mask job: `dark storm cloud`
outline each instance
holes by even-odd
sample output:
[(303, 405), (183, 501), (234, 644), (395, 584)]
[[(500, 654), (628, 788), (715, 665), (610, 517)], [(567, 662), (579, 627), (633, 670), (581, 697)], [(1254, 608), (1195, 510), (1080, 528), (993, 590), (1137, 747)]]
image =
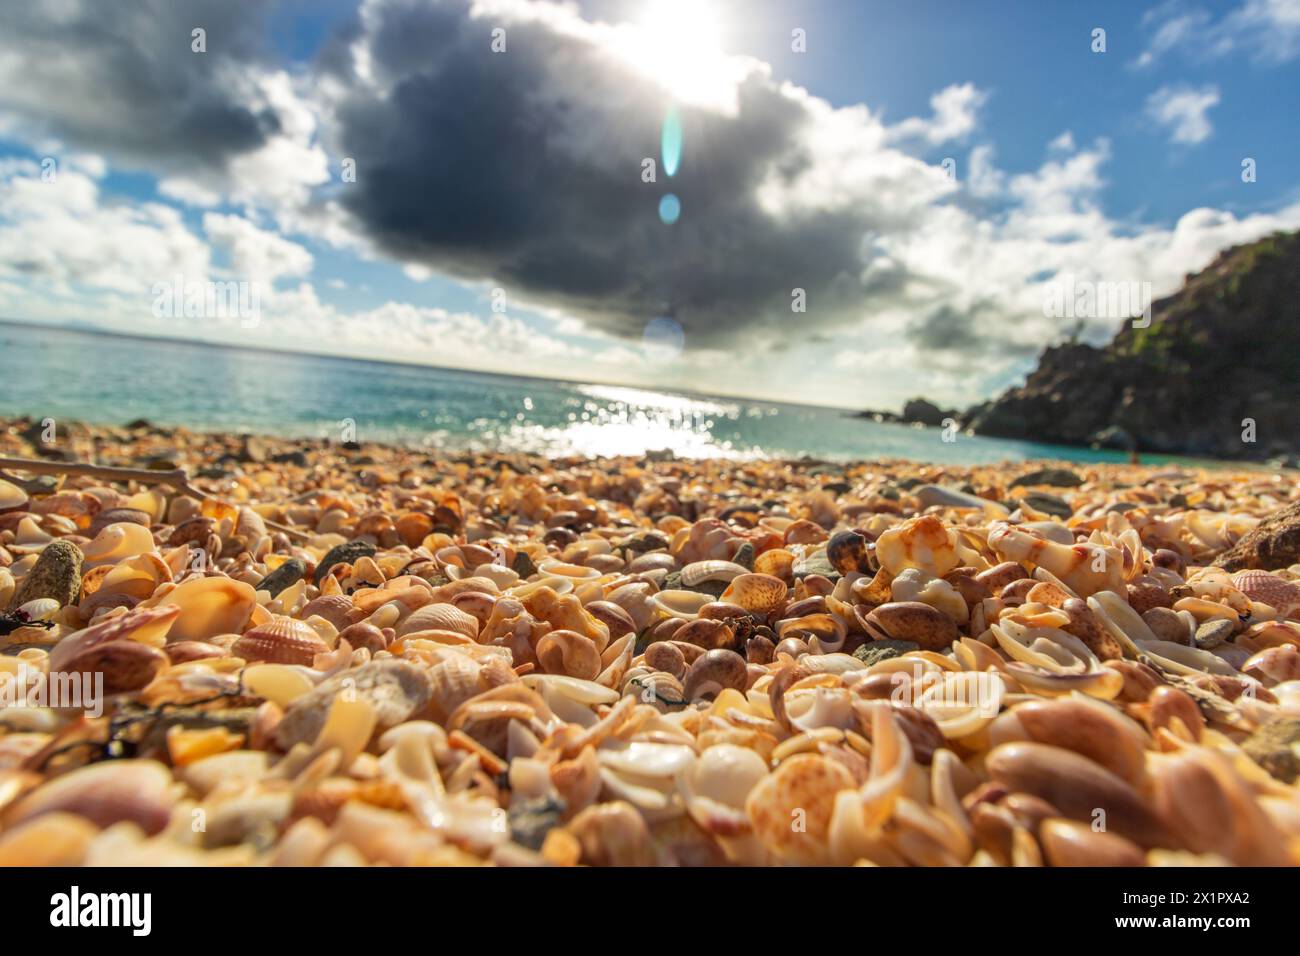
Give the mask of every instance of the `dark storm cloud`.
[[(859, 249), (864, 234), (903, 228), (910, 201), (899, 203), (890, 195), (913, 185), (918, 194), (934, 193), (930, 170), (892, 154), (881, 173), (881, 196), (852, 193), (853, 183), (810, 204), (761, 202), (762, 187), (787, 197), (820, 156), (815, 110), (756, 70), (739, 85), (735, 115), (683, 106), (684, 154), (680, 170), (671, 180), (659, 166), (657, 184), (641, 182), (642, 159), (659, 157), (661, 122), (670, 101), (662, 89), (629, 68), (591, 31), (565, 32), (548, 21), (471, 16), (462, 1), (395, 0), (368, 5), (358, 46), (366, 55), (345, 57), (337, 45), (320, 62), (334, 80), (333, 149), (357, 162), (357, 182), (345, 188), (342, 200), (361, 230), (393, 257), (471, 279), (491, 278), (517, 295), (572, 311), (605, 330), (635, 336), (652, 316), (670, 314), (686, 329), (688, 346), (720, 343), (742, 330), (770, 339), (860, 318), (866, 292)], [(666, 227), (657, 216), (658, 201), (669, 190), (681, 198), (683, 212), (678, 223)], [(491, 53), (491, 30), (497, 25), (507, 29), (507, 52)], [(794, 289), (806, 290), (806, 312), (791, 311)]]
[(1038, 345), (1035, 341), (1019, 342), (1012, 332), (1017, 324), (1012, 318), (1003, 316), (1000, 324), (997, 306), (987, 302), (978, 302), (967, 310), (948, 304), (940, 305), (918, 318), (909, 320), (904, 333), (907, 340), (921, 350), (928, 352), (947, 352), (971, 355), (1000, 353), (1027, 357), (1037, 354)]
[[(276, 113), (256, 105), (247, 84), (247, 64), (262, 59), (267, 3), (256, 0), (136, 0), (117, 4), (95, 0), (62, 0), (58, 2), (15, 2), (0, 4), (0, 113), (10, 114), (34, 134), (59, 138), (75, 148), (104, 153), (135, 166), (166, 171), (221, 167), (230, 156), (256, 149), (279, 130)], [(206, 30), (207, 53), (193, 53), (191, 33), (197, 26)]]

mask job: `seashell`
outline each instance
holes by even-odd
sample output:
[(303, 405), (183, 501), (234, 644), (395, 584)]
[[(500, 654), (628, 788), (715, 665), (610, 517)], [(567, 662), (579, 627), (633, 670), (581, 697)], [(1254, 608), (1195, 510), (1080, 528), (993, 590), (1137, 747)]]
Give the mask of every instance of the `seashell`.
[(834, 569), (843, 575), (852, 573), (871, 574), (872, 572), (867, 538), (855, 530), (836, 532), (828, 541), (826, 549), (826, 557)]
[(314, 686), (313, 682), (300, 668), (281, 663), (263, 663), (246, 667), (242, 672), (241, 677), (243, 687), (250, 696), (260, 697), (283, 707), (288, 705), (311, 690)]
[(433, 531), (434, 525), (432, 517), (422, 512), (408, 512), (395, 519), (394, 528), (405, 544), (413, 548), (418, 547), (423, 540)]
[[(1197, 853), (1216, 853), (1239, 865), (1280, 866), (1292, 863), (1286, 850), (1286, 840), (1254, 798), (1250, 785), (1236, 773), (1230, 761), (1222, 754), (1203, 747), (1189, 745), (1173, 752), (1153, 755), (1151, 761), (1151, 804), (1178, 836), (1177, 840), (1157, 845), (1188, 849)], [(1136, 842), (1142, 842), (1132, 835), (1125, 833)]]
[(786, 548), (777, 548), (765, 551), (757, 556), (754, 561), (754, 572), (779, 578), (784, 581), (793, 581), (793, 571), (795, 563), (795, 555)]
[(154, 550), (154, 539), (148, 528), (129, 522), (119, 522), (105, 527), (83, 550), (85, 567), (89, 569), (106, 564), (114, 564), (124, 559)]
[(1181, 644), (1152, 640), (1139, 643), (1140, 653), (1165, 670), (1178, 674), (1194, 677), (1207, 673), (1218, 674), (1229, 677), (1237, 676), (1237, 670), (1214, 653)]
[(1022, 526), (1015, 526), (999, 521), (993, 521), (988, 536), (988, 546), (1005, 559), (1032, 565), (1048, 572), (1078, 596), (1085, 597), (1105, 591), (1119, 591), (1124, 587), (1123, 558), (1118, 547), (1088, 543), (1065, 545), (1033, 533)]
[(231, 653), (246, 660), (270, 663), (311, 666), (317, 654), (328, 653), (329, 647), (313, 628), (304, 622), (276, 614), (267, 622), (248, 629), (231, 645)]
[(396, 634), (399, 638), (415, 631), (428, 630), (446, 630), (462, 634), (471, 639), (478, 637), (479, 623), (477, 618), (449, 603), (426, 604), (413, 612), (398, 626)]
[(658, 862), (653, 840), (641, 814), (633, 805), (621, 800), (588, 807), (575, 816), (565, 829), (578, 841), (581, 848), (581, 862), (590, 866), (653, 866)]
[(79, 768), (45, 783), (17, 801), (5, 814), (6, 826), (13, 827), (48, 813), (63, 812), (83, 817), (101, 828), (123, 821), (134, 823), (150, 835), (160, 833), (168, 823), (174, 802), (171, 793), (172, 777), (166, 766), (151, 760), (121, 759)]
[(1098, 809), (1105, 813), (1107, 832), (1115, 832), (1144, 847), (1178, 847), (1180, 843), (1144, 797), (1123, 779), (1083, 756), (1062, 748), (1039, 743), (1015, 742), (997, 746), (986, 756), (985, 765), (992, 780), (1011, 789), (1044, 799), (1069, 819), (1091, 824)]
[(93, 645), (70, 657), (63, 665), (62, 671), (102, 676), (102, 692), (107, 696), (138, 690), (146, 686), (169, 662), (168, 657), (160, 650), (133, 640), (114, 640)]
[(584, 606), (588, 612), (608, 628), (611, 641), (616, 640), (629, 633), (635, 633), (637, 628), (632, 616), (623, 608), (619, 605), (610, 601), (599, 600), (589, 602)]
[(1087, 824), (1057, 818), (1043, 821), (1039, 828), (1038, 835), (1047, 864), (1057, 867), (1142, 867), (1146, 861), (1144, 852), (1132, 842), (1119, 835), (1097, 830)]
[(29, 499), (26, 493), (17, 485), (9, 481), (0, 479), (0, 511), (10, 511), (20, 509), (27, 505)]
[(996, 719), (989, 728), (989, 745), (994, 746), (1016, 740), (1028, 740), (1066, 749), (1086, 757), (1132, 784), (1137, 785), (1143, 780), (1147, 737), (1136, 723), (1111, 706), (1081, 697), (1024, 702)]
[(374, 708), (377, 716), (377, 727), (382, 731), (410, 719), (429, 704), (432, 694), (431, 681), (426, 670), (408, 662), (391, 658), (373, 661), (325, 680), (311, 691), (295, 699), (285, 711), (284, 717), (276, 727), (275, 738), (277, 746), (287, 751), (296, 743), (311, 743), (317, 739), (334, 699), (344, 693), (367, 700)]
[(575, 702), (587, 705), (612, 704), (617, 701), (619, 694), (611, 689), (587, 680), (582, 680), (567, 675), (534, 673), (523, 676), (522, 680), (525, 685), (535, 690), (550, 689)]
[(714, 649), (708, 651), (693, 662), (683, 679), (683, 691), (687, 700), (694, 700), (704, 695), (715, 695), (728, 688), (744, 691), (748, 683), (748, 669), (745, 659), (733, 651), (722, 649)]
[(877, 539), (875, 552), (881, 567), (894, 577), (907, 568), (917, 568), (934, 577), (940, 577), (960, 564), (956, 549), (957, 537), (956, 532), (946, 528), (938, 518), (932, 515), (924, 515), (907, 520), (883, 533)]
[(607, 742), (597, 749), (597, 758), (602, 766), (622, 773), (645, 777), (673, 777), (689, 768), (695, 760), (695, 752), (687, 745), (632, 741), (628, 742)]
[(744, 566), (729, 561), (715, 560), (708, 560), (690, 563), (681, 570), (681, 581), (684, 587), (693, 588), (710, 581), (729, 582), (740, 575), (750, 573)]
[(713, 600), (712, 596), (699, 592), (673, 589), (656, 592), (648, 598), (649, 605), (661, 615), (688, 620), (693, 619), (701, 608)]
[(144, 605), (155, 604), (160, 607), (169, 606), (181, 608), (167, 634), (167, 642), (184, 641), (205, 641), (219, 634), (238, 633), (244, 628), (257, 604), (256, 593), (249, 584), (223, 577), (192, 578), (180, 584), (160, 598), (152, 599)]
[(1300, 649), (1290, 643), (1257, 652), (1248, 658), (1241, 668), (1241, 672), (1262, 682), (1267, 686), (1300, 679)]
[(342, 595), (327, 595), (318, 597), (304, 605), (299, 612), (299, 616), (304, 620), (314, 616), (318, 616), (326, 620), (341, 632), (345, 628), (354, 621), (351, 615), (355, 609), (351, 599)]
[(743, 836), (751, 831), (751, 825), (745, 810), (746, 801), (751, 791), (766, 774), (768, 769), (762, 758), (752, 750), (730, 744), (717, 744), (703, 750), (695, 761), (681, 772), (677, 782), (689, 815), (706, 833), (722, 838)]
[(552, 674), (563, 674), (583, 680), (593, 680), (602, 672), (600, 653), (592, 640), (576, 632), (567, 630), (553, 630), (544, 635), (535, 647), (538, 661), (546, 672)]
[(944, 613), (927, 604), (916, 602), (891, 602), (871, 609), (864, 614), (862, 605), (855, 610), (859, 625), (874, 639), (904, 640), (914, 642), (926, 650), (947, 650), (959, 637), (956, 623)]
[(948, 739), (960, 739), (976, 733), (991, 723), (997, 716), (1002, 706), (1005, 686), (995, 673), (962, 671), (944, 673), (930, 681), (923, 681), (924, 687), (916, 699), (915, 706), (932, 718), (943, 736)]
[(50, 653), (49, 668), (50, 673), (66, 671), (71, 663), (97, 647), (114, 641), (129, 640), (149, 646), (160, 646), (162, 638), (181, 612), (172, 606), (129, 610), (122, 614), (99, 619), (86, 628), (68, 635), (61, 640)]
[(445, 721), (461, 704), (487, 690), (488, 686), (482, 677), (482, 665), (462, 654), (449, 654), (443, 661), (428, 670), (428, 676), (432, 687), (431, 712), (436, 719)]
[(803, 865), (815, 865), (828, 862), (828, 835), (837, 792), (855, 789), (855, 778), (842, 764), (818, 754), (805, 754), (791, 756), (754, 785), (746, 798), (745, 809), (755, 835), (778, 860)]
[(689, 621), (674, 631), (673, 638), (677, 642), (694, 645), (706, 649), (729, 648), (735, 643), (735, 632), (725, 621), (701, 618)]
[(721, 596), (722, 601), (735, 604), (752, 613), (762, 616), (767, 616), (779, 610), (785, 605), (788, 591), (786, 583), (781, 579), (771, 575), (759, 573), (746, 573), (734, 577)]
[(1285, 617), (1300, 608), (1300, 585), (1285, 580), (1267, 571), (1252, 569), (1248, 569), (1232, 574), (1232, 583), (1251, 600), (1266, 604), (1276, 609), (1280, 617)]
[(7, 831), (0, 838), (0, 867), (15, 867), (54, 866), (69, 867), (82, 865), (92, 840), (98, 835), (100, 829), (82, 817), (62, 812), (51, 812), (40, 816)]

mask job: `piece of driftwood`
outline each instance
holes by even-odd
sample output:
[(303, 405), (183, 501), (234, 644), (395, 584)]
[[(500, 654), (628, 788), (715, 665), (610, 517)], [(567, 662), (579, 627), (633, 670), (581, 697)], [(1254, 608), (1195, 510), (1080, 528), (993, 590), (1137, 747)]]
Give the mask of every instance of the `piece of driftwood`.
[[(133, 481), (148, 485), (165, 484), (183, 493), (204, 500), (221, 500), (214, 496), (192, 485), (187, 472), (182, 468), (161, 470), (132, 468), (102, 465), (92, 463), (48, 461), (6, 457), (0, 457), (0, 469), (13, 469), (38, 474), (91, 477), (124, 482)], [(307, 540), (311, 535), (297, 529), (264, 519), (267, 526), (299, 540)], [(0, 470), (0, 476), (10, 481), (14, 479)]]

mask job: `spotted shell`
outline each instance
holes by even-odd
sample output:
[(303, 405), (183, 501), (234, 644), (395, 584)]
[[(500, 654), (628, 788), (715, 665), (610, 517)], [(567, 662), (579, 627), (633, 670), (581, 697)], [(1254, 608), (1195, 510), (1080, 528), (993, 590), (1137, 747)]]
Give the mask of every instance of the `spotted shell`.
[(311, 665), (317, 654), (328, 652), (329, 647), (310, 625), (292, 618), (276, 615), (269, 620), (246, 631), (232, 644), (231, 651), (235, 656), (251, 661), (286, 664)]
[(758, 573), (747, 573), (735, 577), (721, 596), (722, 601), (736, 604), (751, 612), (766, 615), (780, 608), (786, 603), (787, 587), (784, 581), (771, 575)]

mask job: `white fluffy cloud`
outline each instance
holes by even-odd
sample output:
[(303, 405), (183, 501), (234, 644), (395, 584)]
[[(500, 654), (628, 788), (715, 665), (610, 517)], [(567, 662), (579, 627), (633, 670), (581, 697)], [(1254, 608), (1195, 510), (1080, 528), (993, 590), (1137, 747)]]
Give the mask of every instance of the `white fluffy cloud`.
[(1195, 59), (1210, 60), (1234, 54), (1243, 53), (1264, 64), (1278, 64), (1300, 56), (1300, 0), (1247, 0), (1217, 16), (1202, 7), (1189, 7), (1177, 0), (1171, 0), (1144, 15), (1142, 24), (1149, 32), (1149, 43), (1134, 61), (1137, 68), (1149, 68), (1173, 51), (1183, 52)]
[(1208, 116), (1209, 110), (1220, 103), (1220, 94), (1218, 88), (1212, 84), (1199, 88), (1184, 86), (1165, 86), (1152, 93), (1146, 101), (1146, 112), (1149, 117), (1168, 131), (1172, 142), (1185, 145), (1194, 145), (1206, 141), (1213, 133), (1213, 126)]

